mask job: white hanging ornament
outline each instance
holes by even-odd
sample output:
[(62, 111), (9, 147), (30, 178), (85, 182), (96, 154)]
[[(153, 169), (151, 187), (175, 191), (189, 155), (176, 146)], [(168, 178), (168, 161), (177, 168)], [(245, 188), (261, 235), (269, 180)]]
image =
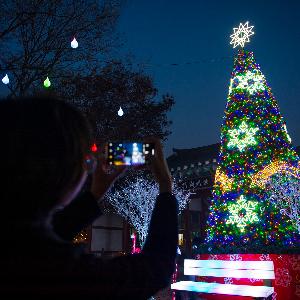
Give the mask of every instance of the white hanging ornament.
[(123, 116), (124, 114), (124, 113), (121, 107), (120, 107), (118, 111), (118, 116)]
[(78, 47), (78, 43), (75, 37), (74, 37), (71, 43), (71, 47), (74, 49)]
[(9, 84), (9, 78), (7, 74), (2, 78), (2, 80), (3, 84), (7, 84), (5, 85)]

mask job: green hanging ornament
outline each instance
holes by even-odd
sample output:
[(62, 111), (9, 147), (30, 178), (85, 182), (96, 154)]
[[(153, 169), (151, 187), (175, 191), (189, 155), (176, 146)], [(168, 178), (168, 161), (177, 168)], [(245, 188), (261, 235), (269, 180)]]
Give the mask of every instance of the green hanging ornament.
[(49, 88), (51, 85), (51, 83), (48, 77), (44, 80), (44, 86), (45, 88)]

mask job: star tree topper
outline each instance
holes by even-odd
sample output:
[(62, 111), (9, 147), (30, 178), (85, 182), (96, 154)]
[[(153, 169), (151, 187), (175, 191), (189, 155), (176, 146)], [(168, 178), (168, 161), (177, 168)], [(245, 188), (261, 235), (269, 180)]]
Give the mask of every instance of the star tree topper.
[(234, 32), (230, 37), (232, 39), (230, 43), (231, 44), (233, 44), (233, 48), (234, 48), (239, 45), (242, 47), (244, 47), (245, 43), (250, 41), (249, 37), (255, 34), (254, 33), (252, 30), (254, 26), (249, 26), (249, 22), (248, 21), (244, 24), (240, 23), (238, 28), (233, 28)]

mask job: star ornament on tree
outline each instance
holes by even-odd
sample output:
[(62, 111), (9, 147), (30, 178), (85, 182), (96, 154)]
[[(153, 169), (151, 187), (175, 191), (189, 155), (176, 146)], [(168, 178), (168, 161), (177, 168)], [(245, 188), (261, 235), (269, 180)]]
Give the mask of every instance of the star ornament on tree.
[(235, 225), (239, 228), (241, 232), (245, 232), (245, 227), (250, 223), (258, 222), (259, 220), (256, 212), (255, 211), (257, 206), (257, 202), (247, 200), (242, 194), (235, 204), (230, 204), (228, 205), (228, 209), (231, 215), (230, 215), (228, 221), (227, 219), (226, 224), (231, 224)]
[(252, 128), (247, 125), (245, 121), (243, 121), (238, 128), (239, 129), (234, 129), (228, 130), (228, 133), (230, 137), (230, 140), (227, 146), (230, 148), (232, 147), (236, 147), (240, 150), (238, 151), (242, 151), (248, 146), (257, 144), (256, 143), (256, 141), (254, 137), (256, 133), (259, 129), (258, 127), (252, 127)]
[(230, 34), (231, 41), (230, 44), (233, 44), (233, 48), (234, 48), (239, 45), (242, 47), (244, 47), (245, 43), (250, 41), (249, 37), (255, 34), (254, 33), (252, 30), (254, 26), (249, 26), (249, 22), (248, 21), (244, 24), (240, 23), (238, 28), (233, 28), (234, 32), (231, 36)]

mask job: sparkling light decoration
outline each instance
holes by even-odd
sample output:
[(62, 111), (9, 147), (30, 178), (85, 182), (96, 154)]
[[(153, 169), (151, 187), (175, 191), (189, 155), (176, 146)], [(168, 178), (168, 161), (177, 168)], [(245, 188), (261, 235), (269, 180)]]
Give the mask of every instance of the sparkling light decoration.
[(78, 48), (78, 43), (75, 37), (74, 37), (72, 41), (71, 42), (71, 46), (73, 49)]
[(44, 84), (43, 82), (45, 88), (49, 88), (51, 85), (51, 83), (48, 77), (44, 80)]
[(285, 162), (282, 162), (278, 160), (272, 162), (265, 167), (260, 171), (255, 174), (252, 178), (251, 187), (253, 187), (258, 186), (258, 187), (263, 189), (271, 176), (277, 173), (282, 172), (288, 173), (297, 178), (300, 179), (300, 169), (298, 166), (296, 167), (290, 165)]
[(235, 225), (239, 228), (241, 232), (244, 232), (245, 228), (249, 223), (258, 222), (259, 220), (257, 214), (255, 210), (257, 209), (257, 202), (247, 200), (242, 194), (237, 201), (236, 203), (232, 203), (228, 205), (228, 209), (231, 215), (230, 215), (228, 221), (227, 219), (226, 224), (231, 224)]
[(287, 133), (286, 134), (287, 139), (291, 144), (292, 140), (289, 134), (288, 133), (287, 128), (285, 123), (283, 127), (285, 129), (283, 130)]
[(239, 45), (242, 47), (244, 47), (245, 43), (250, 41), (249, 37), (255, 34), (254, 33), (252, 30), (254, 26), (249, 26), (249, 21), (248, 21), (244, 24), (240, 23), (238, 28), (233, 28), (234, 33), (231, 35), (230, 36), (231, 40), (230, 44), (233, 44), (233, 48), (234, 48)]
[(279, 208), (281, 213), (287, 216), (291, 221), (295, 229), (300, 233), (300, 179), (289, 173), (281, 171), (277, 173), (270, 177), (266, 185), (268, 200), (270, 201)]
[(246, 147), (252, 145), (256, 145), (256, 141), (254, 137), (256, 133), (259, 129), (258, 127), (252, 128), (254, 127), (249, 127), (244, 121), (239, 125), (238, 129), (227, 130), (230, 137), (230, 140), (227, 146), (230, 148), (231, 147), (236, 147), (240, 150), (238, 151), (243, 151)]
[(244, 74), (238, 75), (231, 79), (230, 84), (229, 93), (230, 93), (235, 89), (246, 89), (251, 95), (259, 91), (261, 91), (265, 90), (265, 79), (264, 75), (254, 72), (248, 71)]
[(74, 244), (85, 243), (85, 244), (88, 243), (88, 233), (87, 229), (82, 230), (79, 234), (75, 235), (77, 236), (73, 239), (73, 242)]
[[(133, 177), (128, 177), (125, 179), (123, 184), (114, 191), (109, 192), (106, 197), (108, 202), (112, 205), (117, 213), (123, 217), (134, 227), (138, 234), (140, 244), (143, 245), (146, 239), (153, 209), (159, 192), (159, 188), (157, 184), (151, 180), (146, 178), (141, 174), (137, 174)], [(174, 181), (173, 186), (173, 193), (176, 197), (179, 205), (179, 213), (184, 209), (188, 202), (193, 190), (197, 187), (199, 183), (182, 184)]]
[(287, 215), (280, 212), (280, 208), (267, 199), (266, 184), (271, 176), (282, 171), (300, 180), (300, 170), (299, 159), (288, 138), (284, 120), (280, 113), (278, 105), (259, 66), (255, 61), (253, 53), (240, 48), (235, 58), (225, 113), (221, 130), (221, 144), (206, 231), (205, 249), (198, 247), (202, 252), (214, 254), (220, 253), (248, 253), (252, 250), (256, 253), (270, 251), (280, 251), (291, 248), (300, 247), (300, 236)]
[(124, 114), (124, 113), (121, 107), (120, 107), (118, 111), (118, 116), (123, 116)]
[(220, 168), (217, 168), (215, 175), (215, 183), (218, 183), (222, 191), (223, 192), (230, 191), (232, 187), (234, 180), (233, 178), (229, 178), (226, 174), (227, 173), (222, 172)]
[(9, 78), (7, 74), (2, 78), (2, 80), (3, 84), (7, 84), (5, 85), (9, 84)]

